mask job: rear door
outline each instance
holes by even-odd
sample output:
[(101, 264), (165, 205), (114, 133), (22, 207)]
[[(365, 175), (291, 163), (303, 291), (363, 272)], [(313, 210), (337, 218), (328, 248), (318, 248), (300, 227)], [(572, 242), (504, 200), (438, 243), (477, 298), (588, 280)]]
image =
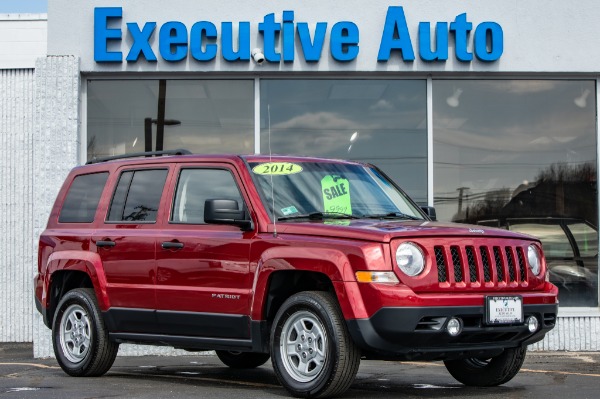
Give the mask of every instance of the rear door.
[(130, 169), (121, 169), (104, 222), (94, 234), (92, 238), (92, 246), (101, 257), (107, 280), (107, 291), (111, 307), (106, 315), (112, 332), (150, 332), (156, 329), (156, 320), (154, 312), (156, 307), (155, 289), (156, 277), (156, 265), (155, 261), (156, 245), (160, 216), (163, 211), (160, 206), (169, 169), (161, 166), (157, 167)]
[(166, 219), (163, 232), (157, 244), (157, 314), (162, 334), (189, 335), (224, 338), (250, 338), (249, 300), (252, 283), (252, 278), (249, 272), (249, 261), (250, 243), (255, 232), (244, 232), (237, 226), (208, 224), (204, 223), (204, 204), (207, 199), (233, 199), (237, 201), (240, 209), (246, 209), (247, 202), (240, 188), (240, 180), (233, 168), (226, 164), (182, 165), (175, 172), (177, 177), (173, 181), (170, 215)]

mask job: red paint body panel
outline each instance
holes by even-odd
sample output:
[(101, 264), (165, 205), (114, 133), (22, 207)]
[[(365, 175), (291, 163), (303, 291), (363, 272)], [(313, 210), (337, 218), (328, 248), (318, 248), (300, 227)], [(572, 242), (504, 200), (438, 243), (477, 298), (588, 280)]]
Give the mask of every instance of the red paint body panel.
[[(212, 312), (228, 314), (249, 314), (252, 278), (249, 272), (249, 257), (252, 233), (244, 234), (237, 228), (230, 226), (203, 226), (199, 227), (171, 224), (163, 231), (157, 247), (157, 309), (179, 311), (204, 312)], [(160, 243), (177, 241), (185, 245), (179, 250), (162, 249)], [(234, 295), (235, 299), (224, 299), (218, 294)]]

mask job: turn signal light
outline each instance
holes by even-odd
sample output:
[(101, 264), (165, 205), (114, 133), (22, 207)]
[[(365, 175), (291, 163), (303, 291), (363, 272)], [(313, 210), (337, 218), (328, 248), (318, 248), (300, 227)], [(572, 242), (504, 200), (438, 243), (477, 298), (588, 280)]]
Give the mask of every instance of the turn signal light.
[(379, 272), (363, 271), (359, 271), (355, 273), (357, 281), (363, 283), (383, 283), (394, 284), (399, 283), (399, 281), (393, 272)]

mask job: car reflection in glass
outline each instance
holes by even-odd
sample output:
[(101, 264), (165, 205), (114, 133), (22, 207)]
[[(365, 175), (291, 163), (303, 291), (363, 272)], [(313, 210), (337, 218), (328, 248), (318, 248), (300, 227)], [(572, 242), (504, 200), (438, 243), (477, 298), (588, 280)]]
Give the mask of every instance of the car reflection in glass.
[(586, 306), (594, 307), (598, 305), (598, 229), (588, 222), (580, 219), (549, 217), (547, 218), (513, 218), (481, 220), (476, 223), (483, 225), (498, 227), (535, 236), (541, 240), (550, 272), (550, 281), (559, 287), (559, 298), (561, 306)]

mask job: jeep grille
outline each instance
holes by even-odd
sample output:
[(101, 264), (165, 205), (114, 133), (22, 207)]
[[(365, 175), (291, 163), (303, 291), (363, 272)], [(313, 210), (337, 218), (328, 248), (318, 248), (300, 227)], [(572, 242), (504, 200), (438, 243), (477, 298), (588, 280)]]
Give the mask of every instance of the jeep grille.
[(462, 283), (466, 282), (475, 283), (527, 283), (527, 275), (524, 248), (517, 246), (482, 246), (476, 247), (472, 245), (461, 246), (456, 245), (448, 246), (435, 246), (434, 250), (439, 283)]

